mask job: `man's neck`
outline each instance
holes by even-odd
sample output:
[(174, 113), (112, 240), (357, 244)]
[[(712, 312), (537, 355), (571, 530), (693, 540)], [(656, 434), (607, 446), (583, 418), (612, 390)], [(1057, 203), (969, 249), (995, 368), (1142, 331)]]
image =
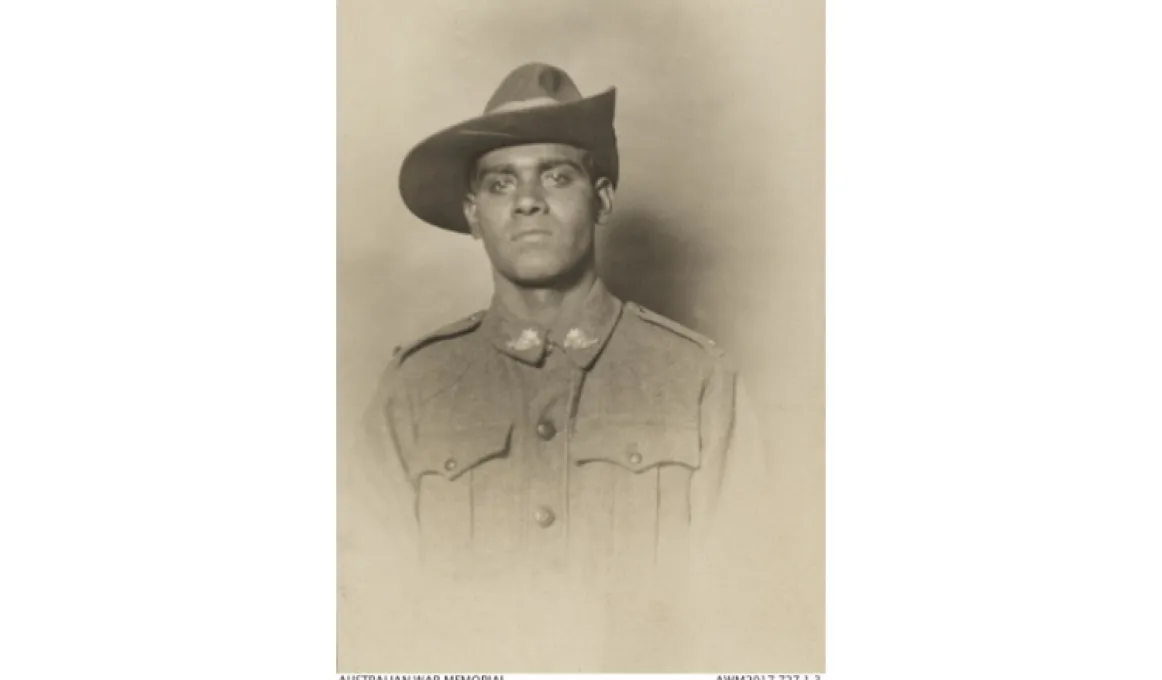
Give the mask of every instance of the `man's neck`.
[(509, 314), (527, 322), (550, 330), (562, 318), (568, 319), (576, 315), (583, 306), (586, 299), (597, 279), (596, 271), (587, 270), (566, 285), (543, 288), (521, 286), (505, 278), (499, 274), (494, 275), (496, 297)]

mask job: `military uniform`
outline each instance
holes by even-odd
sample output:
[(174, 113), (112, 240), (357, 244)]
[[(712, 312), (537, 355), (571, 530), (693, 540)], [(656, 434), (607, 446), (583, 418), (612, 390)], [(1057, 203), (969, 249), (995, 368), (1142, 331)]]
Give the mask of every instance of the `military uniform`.
[(735, 373), (713, 341), (635, 304), (623, 304), (598, 281), (590, 291), (579, 315), (552, 329), (538, 328), (508, 314), (499, 304), (441, 329), (399, 351), (385, 375), (367, 421), (376, 447), (367, 453), (396, 493), (409, 497), (414, 514), (395, 518), (398, 535), (412, 541), (418, 557), (431, 566), (473, 569), (527, 567), (597, 575), (599, 570), (671, 563), (687, 559), (691, 542), (707, 531), (731, 453), (735, 405)]
[[(481, 604), (490, 593), (505, 601), (533, 592), (548, 579), (583, 589), (582, 603), (593, 597), (625, 605), (616, 617), (592, 608), (572, 615), (594, 621), (594, 630), (642, 617), (649, 608), (668, 607), (690, 587), (681, 584), (701, 558), (734, 555), (727, 563), (755, 561), (743, 553), (760, 538), (769, 475), (751, 416), (740, 403), (735, 373), (723, 351), (705, 337), (641, 306), (618, 300), (598, 280), (577, 314), (543, 329), (513, 316), (499, 302), (397, 350), (366, 416), (367, 437), (346, 468), (355, 500), (340, 538), (347, 563), (344, 596), (368, 605), (367, 592), (385, 581), (412, 595), (408, 605), (382, 599), (378, 611), (422, 611), (437, 601), (476, 602), (483, 612), (501, 607)], [(366, 630), (375, 608), (362, 613)], [(447, 622), (432, 624), (450, 635)], [(703, 575), (697, 592), (708, 592)], [(733, 579), (716, 566), (718, 577)], [(666, 614), (667, 626), (679, 620)]]

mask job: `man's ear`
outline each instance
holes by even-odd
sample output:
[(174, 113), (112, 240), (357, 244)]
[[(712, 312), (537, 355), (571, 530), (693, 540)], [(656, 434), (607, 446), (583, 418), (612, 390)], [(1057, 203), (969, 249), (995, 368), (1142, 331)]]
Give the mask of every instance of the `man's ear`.
[(596, 224), (600, 225), (604, 225), (607, 221), (613, 209), (613, 202), (615, 191), (611, 180), (605, 177), (601, 177), (594, 184), (595, 197), (597, 204)]
[(481, 236), (477, 214), (477, 205), (473, 194), (470, 192), (465, 194), (463, 205), (463, 211), (470, 228), (470, 233), (474, 240), (480, 240)]

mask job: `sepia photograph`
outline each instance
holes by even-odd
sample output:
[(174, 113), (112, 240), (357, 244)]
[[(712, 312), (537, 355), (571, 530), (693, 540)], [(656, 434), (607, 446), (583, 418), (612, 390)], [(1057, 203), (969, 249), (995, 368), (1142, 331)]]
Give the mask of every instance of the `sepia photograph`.
[(0, 678), (89, 676), (373, 680), (524, 680), (551, 676), (755, 680), (1162, 677), (1158, 467), (1162, 445), (1162, 266), (1162, 103), (1156, 83), (1162, 56), (1157, 5), (706, 0), (353, 0), (277, 3), (3, 3), (0, 7), (5, 103), (0, 135), (4, 415), (0, 436), (4, 565)]
[(0, 678), (89, 675), (362, 680), (524, 680), (549, 676), (742, 680), (1058, 678), (1159, 678), (1162, 551), (1157, 550), (1162, 408), (1162, 241), (1162, 102), (1155, 84), (1162, 53), (1156, 5), (708, 0), (353, 0), (276, 4), (230, 3), (3, 3), (0, 12), (6, 103), (3, 120), (3, 422), (0, 433), (4, 565)]
[(824, 6), (822, 0), (571, 3), (345, 0), (338, 4), (338, 420), (337, 670), (342, 673), (483, 670), (512, 672), (824, 672), (824, 234)]

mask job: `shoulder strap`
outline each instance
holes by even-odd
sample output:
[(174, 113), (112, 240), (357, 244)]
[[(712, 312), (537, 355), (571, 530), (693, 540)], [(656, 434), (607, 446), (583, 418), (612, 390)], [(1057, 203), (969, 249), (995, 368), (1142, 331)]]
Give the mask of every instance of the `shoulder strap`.
[(625, 306), (643, 320), (656, 326), (663, 328), (697, 344), (713, 354), (720, 356), (724, 353), (711, 339), (667, 317), (647, 309), (636, 303), (627, 302)]
[(421, 348), (431, 345), (439, 341), (459, 336), (475, 330), (480, 324), (484, 316), (484, 312), (477, 312), (468, 316), (439, 328), (410, 343), (396, 347), (393, 351), (394, 356), (393, 364), (398, 365)]

